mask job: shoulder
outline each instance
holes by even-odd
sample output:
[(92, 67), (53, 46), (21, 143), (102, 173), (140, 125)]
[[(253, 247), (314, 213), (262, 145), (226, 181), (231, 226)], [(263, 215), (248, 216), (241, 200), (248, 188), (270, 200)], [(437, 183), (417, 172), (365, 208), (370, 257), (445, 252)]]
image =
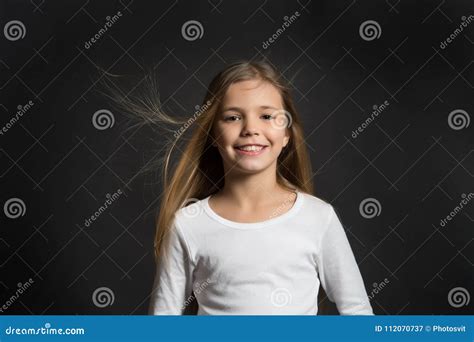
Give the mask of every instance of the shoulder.
[(308, 193), (303, 193), (299, 192), (303, 195), (303, 204), (299, 215), (303, 221), (312, 224), (316, 223), (317, 231), (322, 234), (329, 228), (330, 224), (334, 219), (337, 215), (335, 209), (330, 203), (323, 199)]
[(191, 199), (186, 200), (185, 204), (179, 209), (175, 213), (175, 225), (177, 225), (182, 229), (190, 226), (199, 225), (203, 219), (205, 207), (204, 199), (201, 200), (193, 198), (189, 198)]
[(303, 206), (306, 211), (323, 215), (324, 216), (328, 217), (333, 214), (331, 213), (335, 210), (334, 209), (332, 205), (326, 201), (318, 197), (311, 194), (300, 192), (304, 198), (304, 202)]
[(325, 239), (327, 244), (328, 241), (343, 241), (345, 238), (345, 231), (337, 212), (331, 204), (322, 199), (312, 195), (305, 194), (305, 211), (309, 216), (310, 222), (319, 222), (315, 225), (317, 228), (318, 236), (320, 243)]

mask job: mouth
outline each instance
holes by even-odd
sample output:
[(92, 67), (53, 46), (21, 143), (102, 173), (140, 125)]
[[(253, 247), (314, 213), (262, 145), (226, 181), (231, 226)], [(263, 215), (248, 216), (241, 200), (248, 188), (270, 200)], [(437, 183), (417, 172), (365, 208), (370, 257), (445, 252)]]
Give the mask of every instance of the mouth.
[(247, 145), (235, 146), (234, 148), (237, 152), (238, 154), (245, 155), (254, 156), (262, 154), (262, 153), (268, 149), (268, 145), (253, 144), (249, 144), (251, 145)]

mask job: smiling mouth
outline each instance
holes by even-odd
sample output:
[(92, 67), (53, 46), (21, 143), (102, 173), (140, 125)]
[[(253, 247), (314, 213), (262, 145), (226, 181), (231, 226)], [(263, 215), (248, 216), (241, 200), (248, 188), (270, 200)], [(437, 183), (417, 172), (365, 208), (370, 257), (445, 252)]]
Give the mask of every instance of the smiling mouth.
[(236, 146), (235, 148), (239, 150), (244, 151), (256, 152), (260, 151), (266, 147), (268, 146), (262, 145), (245, 145), (243, 146)]
[(258, 155), (262, 153), (269, 147), (265, 145), (244, 145), (242, 146), (238, 146), (234, 147), (239, 154), (244, 155)]

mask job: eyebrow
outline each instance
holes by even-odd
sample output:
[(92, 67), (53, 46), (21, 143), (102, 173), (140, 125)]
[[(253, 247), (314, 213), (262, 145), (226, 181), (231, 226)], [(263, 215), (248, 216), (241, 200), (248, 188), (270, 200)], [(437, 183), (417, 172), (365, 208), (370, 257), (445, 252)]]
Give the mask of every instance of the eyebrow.
[[(228, 107), (223, 109), (223, 112), (232, 111), (232, 110), (234, 111), (243, 112), (244, 110), (242, 108), (238, 107)], [(278, 108), (271, 106), (265, 105), (261, 105), (263, 106), (259, 106), (259, 109), (271, 109), (278, 110)]]

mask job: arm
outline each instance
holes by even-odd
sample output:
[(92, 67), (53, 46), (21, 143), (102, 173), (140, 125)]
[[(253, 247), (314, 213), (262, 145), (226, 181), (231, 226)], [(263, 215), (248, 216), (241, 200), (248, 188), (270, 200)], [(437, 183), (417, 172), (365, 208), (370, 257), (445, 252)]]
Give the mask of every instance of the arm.
[(178, 225), (174, 223), (165, 240), (166, 244), (164, 245), (165, 249), (162, 257), (159, 258), (156, 264), (156, 272), (150, 301), (149, 314), (156, 315), (181, 315), (184, 309), (185, 302), (190, 301), (190, 297), (192, 292), (192, 275), (193, 269), (191, 256), (187, 245)]
[(318, 256), (318, 270), (321, 283), (331, 301), (336, 303), (338, 310), (341, 315), (374, 315), (369, 301), (359, 269), (344, 230), (333, 208), (331, 207), (328, 220), (328, 224), (321, 240), (321, 244)]

